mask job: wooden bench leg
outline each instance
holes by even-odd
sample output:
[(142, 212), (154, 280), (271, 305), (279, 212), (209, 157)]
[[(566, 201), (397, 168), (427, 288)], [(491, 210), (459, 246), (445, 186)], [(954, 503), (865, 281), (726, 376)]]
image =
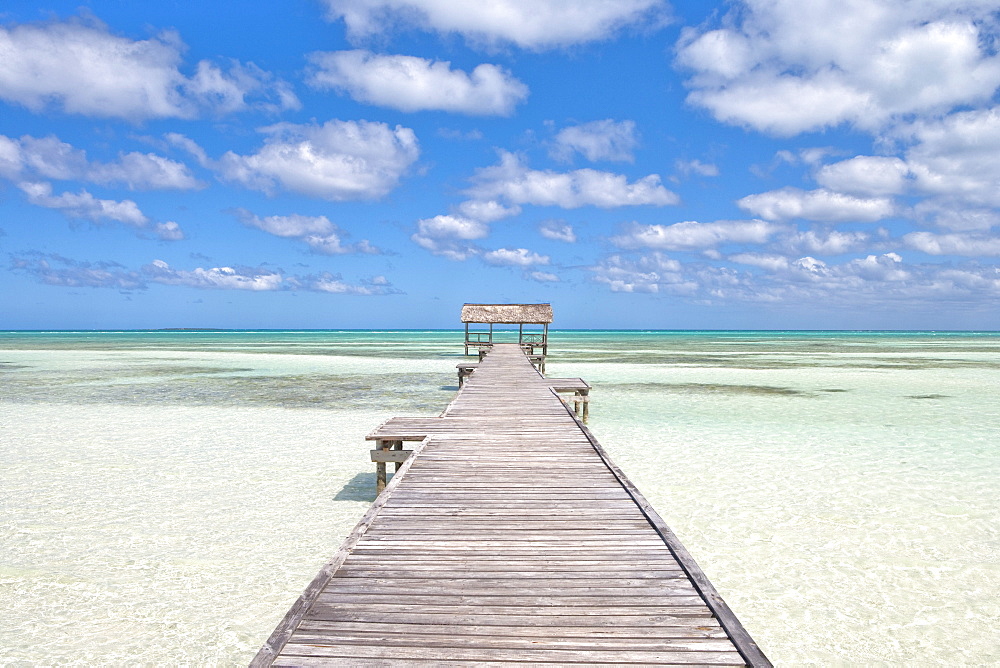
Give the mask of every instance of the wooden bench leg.
[[(403, 450), (403, 441), (399, 440), (400, 441), (394, 441), (393, 449), (398, 450)], [(403, 462), (394, 462), (394, 473), (399, 471), (400, 468), (403, 464)]]
[[(381, 494), (386, 485), (386, 479), (387, 475), (385, 462), (376, 462), (376, 495)], [(376, 448), (380, 450), (388, 450), (389, 448), (390, 441), (377, 440), (376, 443)]]

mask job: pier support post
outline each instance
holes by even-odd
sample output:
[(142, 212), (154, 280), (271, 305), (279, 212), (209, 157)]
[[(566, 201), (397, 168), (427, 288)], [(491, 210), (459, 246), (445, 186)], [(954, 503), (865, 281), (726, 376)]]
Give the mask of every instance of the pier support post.
[(387, 485), (387, 462), (394, 462), (394, 472), (398, 472), (404, 461), (413, 451), (403, 451), (403, 440), (388, 440), (378, 439), (376, 443), (376, 449), (371, 451), (372, 459), (376, 464), (376, 494), (380, 494)]
[(376, 495), (381, 494), (386, 485), (386, 463), (382, 462), (376, 462)]
[[(392, 441), (393, 445), (393, 449), (399, 451), (403, 450), (403, 440)], [(400, 467), (403, 465), (403, 461), (395, 461), (394, 464), (394, 473), (399, 471)]]
[(588, 421), (589, 413), (589, 389), (584, 389), (582, 390), (576, 390), (574, 394), (573, 401), (574, 412), (576, 415), (581, 417), (584, 422)]

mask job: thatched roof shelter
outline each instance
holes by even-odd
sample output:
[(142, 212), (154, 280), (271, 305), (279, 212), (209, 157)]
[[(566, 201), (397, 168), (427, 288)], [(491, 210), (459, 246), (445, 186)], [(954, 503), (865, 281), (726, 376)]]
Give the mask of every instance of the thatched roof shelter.
[(505, 324), (548, 324), (552, 322), (553, 316), (551, 304), (464, 304), (462, 309), (461, 318), (462, 323)]

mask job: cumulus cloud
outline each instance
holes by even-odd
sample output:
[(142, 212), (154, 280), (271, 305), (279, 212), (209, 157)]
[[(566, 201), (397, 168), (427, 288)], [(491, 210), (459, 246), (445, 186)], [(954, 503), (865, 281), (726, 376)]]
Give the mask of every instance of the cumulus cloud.
[(107, 163), (89, 161), (86, 152), (60, 140), (54, 136), (39, 138), (26, 135), (18, 139), (0, 135), (0, 176), (13, 180), (52, 179), (57, 180), (77, 180), (104, 185), (122, 184), (133, 190), (170, 189), (186, 190), (199, 188), (204, 185), (195, 178), (186, 165), (151, 153), (120, 153), (116, 161)]
[(211, 290), (241, 290), (255, 292), (265, 292), (283, 290), (300, 290), (325, 293), (364, 296), (400, 294), (385, 276), (375, 276), (356, 284), (346, 283), (339, 274), (324, 273), (304, 276), (287, 275), (280, 270), (236, 266), (198, 267), (188, 270), (175, 268), (163, 260), (154, 260), (137, 270), (131, 270), (116, 262), (103, 261), (95, 262), (79, 261), (52, 254), (29, 252), (11, 258), (11, 270), (32, 276), (40, 282), (54, 286), (108, 288), (124, 290), (145, 290), (151, 283)]
[(268, 216), (262, 218), (245, 209), (239, 208), (231, 212), (245, 225), (279, 237), (298, 239), (306, 243), (316, 252), (329, 255), (352, 253), (380, 253), (379, 249), (364, 240), (355, 244), (343, 244), (343, 232), (325, 216), (307, 216), (296, 214), (281, 216)]
[(121, 222), (136, 227), (144, 227), (149, 221), (133, 200), (117, 201), (97, 198), (85, 190), (75, 193), (67, 192), (54, 196), (51, 184), (43, 182), (24, 182), (19, 184), (20, 189), (27, 195), (30, 203), (38, 206), (59, 210), (69, 217), (86, 219), (97, 223), (107, 220)]
[(677, 294), (689, 294), (697, 289), (697, 284), (686, 280), (682, 275), (682, 267), (680, 263), (657, 252), (637, 258), (630, 258), (620, 255), (611, 255), (590, 268), (594, 281), (606, 284), (612, 292), (631, 293), (658, 293), (662, 291)]
[(929, 232), (913, 232), (903, 236), (902, 241), (909, 248), (931, 255), (953, 255), (970, 257), (989, 256), (1000, 256), (1000, 238), (982, 235), (954, 234), (936, 234)]
[(133, 40), (112, 34), (103, 24), (76, 21), (0, 26), (0, 98), (38, 112), (54, 106), (66, 112), (89, 116), (122, 118), (136, 122), (156, 118), (193, 118), (203, 113), (226, 113), (260, 105), (274, 109), (297, 108), (299, 104), (287, 83), (279, 81), (251, 64), (232, 63), (227, 71), (208, 61), (198, 63), (192, 76), (186, 76), (180, 70), (184, 45), (175, 33), (167, 32), (146, 40)]
[(247, 267), (227, 267), (197, 268), (190, 270), (175, 269), (162, 260), (156, 260), (142, 267), (142, 274), (149, 282), (202, 289), (243, 290), (256, 292), (286, 290), (295, 290), (359, 296), (373, 296), (399, 293), (384, 276), (377, 276), (354, 285), (345, 282), (339, 274), (324, 273), (304, 276), (286, 275), (279, 270)]
[(1000, 226), (1000, 211), (994, 208), (977, 207), (945, 197), (922, 201), (914, 207), (914, 213), (918, 219), (932, 222), (940, 228), (956, 231), (970, 231), (974, 230), (987, 231), (994, 227)]
[(231, 289), (255, 291), (270, 291), (284, 288), (284, 278), (281, 273), (261, 268), (231, 267), (198, 268), (191, 270), (181, 270), (173, 268), (163, 260), (155, 260), (150, 264), (143, 266), (142, 272), (151, 282), (204, 289)]
[(407, 112), (438, 110), (474, 115), (493, 115), (508, 116), (528, 97), (528, 87), (502, 68), (491, 64), (480, 64), (469, 73), (453, 69), (448, 61), (433, 61), (412, 56), (376, 54), (363, 50), (313, 53), (308, 57), (314, 67), (307, 81), (313, 86), (322, 89), (332, 89), (346, 93), (357, 101)]
[(432, 237), (441, 238), (454, 238), (466, 240), (484, 238), (488, 233), (488, 226), (481, 221), (449, 215), (439, 215), (432, 218), (420, 220), (418, 224), (419, 233)]
[(458, 207), (459, 212), (464, 216), (479, 221), (489, 223), (519, 214), (522, 209), (518, 206), (505, 206), (496, 201), (491, 200), (487, 201), (473, 200), (469, 200), (461, 203)]
[(632, 162), (634, 158), (633, 153), (638, 144), (634, 122), (629, 120), (618, 122), (611, 119), (605, 119), (568, 127), (561, 130), (555, 137), (551, 152), (556, 159), (570, 160), (577, 152), (593, 163), (602, 160)]
[(918, 120), (897, 126), (884, 138), (883, 145), (893, 147), (899, 145), (900, 156), (861, 156), (816, 167), (815, 178), (825, 190), (841, 192), (858, 198), (903, 195), (921, 199), (911, 209), (917, 219), (945, 229), (958, 231), (990, 228), (998, 223), (996, 208), (1000, 206), (1000, 163), (995, 159), (1000, 150), (1000, 109), (994, 108), (952, 113), (942, 118)]
[(102, 224), (107, 221), (123, 223), (137, 229), (142, 237), (146, 230), (151, 230), (158, 239), (165, 241), (176, 241), (184, 239), (184, 233), (175, 221), (153, 222), (142, 212), (133, 200), (115, 200), (98, 198), (83, 188), (79, 193), (64, 192), (58, 195), (54, 194), (52, 185), (48, 182), (24, 181), (17, 184), (27, 197), (28, 202), (36, 206), (57, 210), (69, 218), (88, 220), (96, 224)]
[(956, 113), (942, 119), (917, 121), (899, 130), (899, 135), (913, 142), (906, 154), (906, 161), (918, 190), (925, 193), (959, 199), (974, 206), (1000, 206), (1000, 165), (996, 158), (1000, 150), (1000, 108), (994, 108)]
[(686, 175), (694, 174), (707, 177), (719, 176), (719, 168), (714, 164), (708, 163), (704, 163), (696, 159), (685, 161), (679, 160), (676, 164), (678, 171)]
[(511, 266), (528, 267), (536, 265), (549, 265), (550, 257), (535, 253), (524, 248), (509, 249), (505, 248), (499, 249), (483, 253), (482, 259), (489, 264), (501, 266)]
[(910, 170), (904, 161), (895, 157), (857, 156), (851, 159), (823, 166), (816, 174), (816, 179), (819, 184), (830, 190), (861, 196), (879, 196), (903, 194), (907, 189)]
[(154, 231), (159, 239), (166, 241), (177, 241), (185, 239), (184, 234), (178, 223), (171, 221), (155, 223), (153, 227)]
[(814, 230), (800, 231), (797, 230), (783, 236), (778, 246), (790, 253), (806, 253), (820, 255), (839, 255), (851, 252), (857, 252), (868, 247), (873, 239), (870, 233), (861, 231), (843, 232), (835, 230), (818, 231)]
[(281, 188), (314, 197), (334, 201), (378, 199), (393, 190), (419, 155), (417, 138), (411, 129), (377, 122), (332, 120), (320, 125), (297, 125), (284, 123), (264, 128), (267, 138), (263, 147), (253, 155), (239, 155), (230, 151), (223, 155), (219, 162), (220, 174), (224, 179), (271, 194)]
[(768, 220), (781, 221), (802, 219), (825, 222), (874, 222), (888, 217), (894, 214), (895, 206), (890, 197), (857, 197), (824, 189), (805, 191), (790, 186), (782, 189), (748, 196), (737, 201), (738, 206), (752, 214)]
[(345, 282), (339, 274), (324, 273), (315, 277), (310, 277), (303, 281), (299, 281), (300, 287), (313, 291), (337, 294), (360, 296), (372, 296), (394, 294), (403, 294), (400, 290), (394, 288), (384, 276), (376, 276), (368, 280), (364, 280), (359, 284), (352, 284)]
[(429, 251), (456, 261), (464, 260), (480, 252), (478, 248), (468, 241), (486, 237), (489, 233), (489, 226), (482, 221), (455, 215), (439, 215), (432, 218), (419, 220), (417, 232), (410, 237), (416, 244)]
[(540, 206), (557, 206), (568, 209), (590, 206), (605, 208), (644, 205), (661, 206), (678, 203), (678, 196), (662, 186), (658, 175), (652, 174), (630, 183), (624, 175), (588, 169), (563, 172), (533, 170), (524, 165), (517, 155), (501, 151), (499, 165), (478, 169), (473, 178), (474, 185), (465, 192), (478, 200), (502, 201), (512, 205), (530, 204)]
[(634, 223), (626, 227), (623, 233), (612, 238), (612, 242), (621, 248), (646, 248), (666, 250), (693, 250), (710, 248), (729, 243), (746, 244), (761, 244), (767, 242), (771, 236), (784, 228), (779, 225), (759, 220), (749, 221), (720, 221), (708, 223), (686, 221), (669, 225), (641, 225)]
[(150, 153), (131, 152), (120, 155), (116, 162), (104, 164), (93, 164), (86, 178), (98, 184), (123, 184), (131, 190), (170, 189), (186, 190), (199, 188), (204, 185), (193, 176), (187, 166), (172, 160)]
[(539, 226), (539, 233), (544, 237), (553, 240), (569, 243), (574, 243), (578, 240), (573, 228), (569, 223), (559, 220), (549, 220), (542, 222)]
[(171, 145), (182, 149), (187, 152), (195, 158), (199, 165), (206, 168), (215, 166), (209, 158), (204, 149), (193, 140), (179, 133), (168, 133), (164, 135), (165, 140)]
[(560, 282), (560, 278), (555, 274), (549, 272), (539, 271), (531, 271), (526, 274), (526, 277), (537, 282), (545, 283), (552, 282)]
[(539, 0), (527, 4), (516, 0), (484, 0), (474, 3), (456, 3), (437, 0), (325, 0), (331, 20), (344, 20), (351, 38), (356, 40), (380, 33), (395, 25), (411, 26), (444, 34), (458, 33), (472, 43), (493, 46), (511, 43), (523, 48), (541, 50), (606, 39), (627, 26), (647, 26), (660, 24), (667, 5), (661, 0)]
[(144, 277), (138, 272), (129, 270), (121, 264), (106, 261), (96, 262), (78, 261), (52, 254), (44, 254), (35, 252), (13, 257), (11, 261), (11, 269), (32, 276), (38, 281), (48, 285), (77, 288), (81, 287), (110, 288), (124, 290), (145, 289), (146, 285)]
[(862, 305), (890, 309), (908, 309), (914, 304), (925, 304), (927, 299), (963, 302), (972, 297), (995, 301), (1000, 298), (1000, 267), (969, 265), (959, 268), (941, 264), (907, 264), (897, 252), (871, 254), (837, 263), (826, 262), (811, 256), (784, 256), (779, 254), (748, 252), (727, 256), (727, 260), (750, 269), (701, 262), (663, 266), (664, 257), (658, 253), (634, 257), (611, 255), (590, 268), (594, 281), (606, 284), (612, 292), (670, 292), (701, 303), (781, 303), (789, 306), (822, 304), (826, 308), (855, 310)]
[(677, 63), (691, 72), (689, 102), (707, 108), (717, 119), (779, 135), (792, 135), (847, 123), (870, 131), (909, 114), (939, 114), (964, 105), (975, 105), (989, 101), (1000, 82), (1000, 58), (992, 46), (990, 30), (995, 24), (996, 3), (968, 0), (946, 4), (901, 0), (800, 3), (795, 0), (741, 0), (716, 29), (685, 29), (677, 46)]

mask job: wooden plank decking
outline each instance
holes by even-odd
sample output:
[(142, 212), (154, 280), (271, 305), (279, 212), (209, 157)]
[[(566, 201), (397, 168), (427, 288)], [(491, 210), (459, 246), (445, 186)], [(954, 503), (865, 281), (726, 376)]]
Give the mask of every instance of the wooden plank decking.
[(634, 486), (610, 460), (589, 431), (553, 392), (558, 385), (540, 376), (516, 344), (496, 344), (440, 418), (393, 418), (369, 435), (375, 441), (421, 441), (332, 560), (315, 578), (258, 654), (251, 665), (488, 665), (511, 663), (558, 665), (771, 665), (683, 547)]

